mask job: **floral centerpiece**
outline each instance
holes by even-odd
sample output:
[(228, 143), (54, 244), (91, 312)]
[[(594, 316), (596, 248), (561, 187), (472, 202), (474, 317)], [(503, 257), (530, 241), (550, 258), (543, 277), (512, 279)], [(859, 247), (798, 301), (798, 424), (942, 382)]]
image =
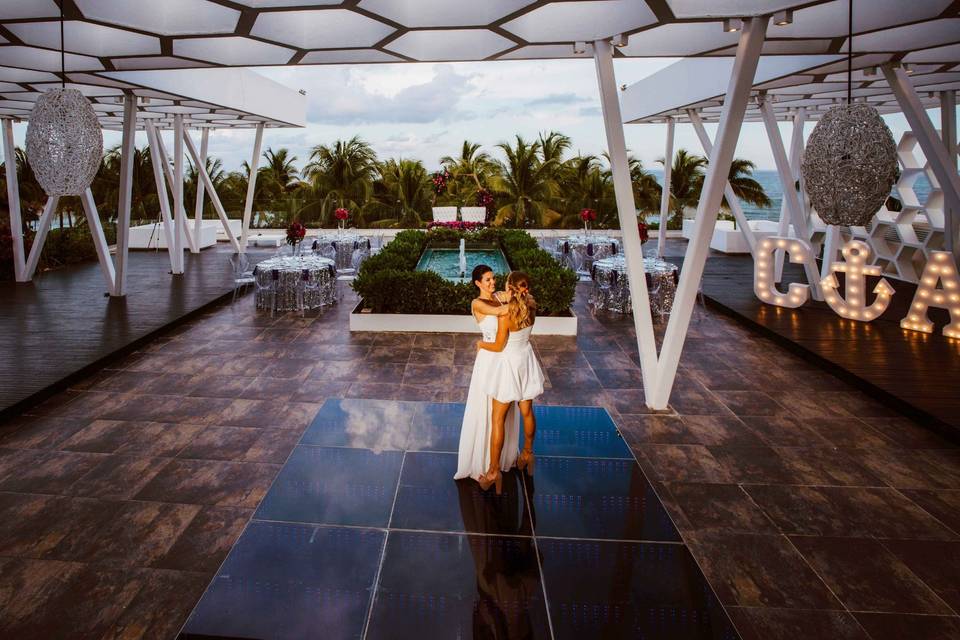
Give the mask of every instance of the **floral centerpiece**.
[(638, 221), (638, 229), (641, 243), (646, 243), (649, 239), (649, 233), (647, 224), (643, 221)]
[(447, 185), (452, 176), (451, 176), (450, 172), (445, 169), (444, 170), (434, 173), (432, 177), (432, 182), (434, 193), (437, 195), (441, 195), (446, 191)]
[(286, 243), (292, 246), (295, 254), (306, 233), (307, 229), (304, 225), (297, 221), (293, 221), (288, 227), (286, 231)]
[(486, 208), (488, 217), (491, 214), (494, 208), (494, 198), (492, 193), (488, 189), (480, 187), (476, 192), (475, 201), (475, 206), (481, 206)]
[(334, 212), (334, 216), (338, 223), (338, 228), (341, 232), (344, 228), (345, 224), (349, 217), (350, 213), (348, 209), (340, 207), (342, 208), (337, 208)]
[(593, 209), (588, 208), (584, 208), (580, 211), (579, 215), (581, 219), (584, 223), (584, 227), (585, 235), (589, 230), (589, 224), (596, 220), (597, 214)]

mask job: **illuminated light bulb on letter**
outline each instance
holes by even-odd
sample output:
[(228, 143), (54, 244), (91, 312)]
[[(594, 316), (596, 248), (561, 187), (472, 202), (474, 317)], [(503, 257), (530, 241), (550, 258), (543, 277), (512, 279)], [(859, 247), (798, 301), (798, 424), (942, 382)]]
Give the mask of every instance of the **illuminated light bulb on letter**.
[[(948, 337), (960, 337), (960, 302), (955, 295), (945, 296), (943, 291), (960, 287), (960, 280), (954, 267), (952, 254), (945, 251), (932, 252), (918, 286), (908, 317), (901, 320), (901, 327), (927, 333), (933, 332), (934, 326), (927, 316), (929, 307), (945, 308), (950, 314), (950, 323), (943, 328), (942, 333)], [(938, 288), (937, 283), (942, 283), (942, 287)]]
[(763, 301), (780, 307), (793, 308), (803, 305), (809, 297), (809, 284), (791, 283), (786, 294), (777, 289), (774, 282), (773, 261), (769, 259), (774, 249), (774, 245), (785, 250), (789, 256), (790, 262), (802, 264), (810, 259), (811, 252), (809, 244), (798, 239), (775, 237), (762, 240), (760, 250), (755, 260), (754, 279), (754, 291), (756, 296)]
[[(865, 275), (877, 276), (882, 274), (881, 267), (867, 264), (871, 254), (870, 246), (860, 240), (851, 240), (845, 244), (842, 250), (844, 261), (833, 262), (830, 267), (830, 273), (820, 281), (827, 304), (839, 315), (845, 318), (859, 320), (863, 319), (869, 321), (881, 315), (886, 310), (895, 291), (885, 279), (881, 279), (873, 291), (876, 295), (876, 299), (869, 307), (865, 307), (865, 300), (861, 293), (865, 288)], [(834, 274), (838, 272), (845, 272), (846, 300), (838, 295), (839, 284)]]

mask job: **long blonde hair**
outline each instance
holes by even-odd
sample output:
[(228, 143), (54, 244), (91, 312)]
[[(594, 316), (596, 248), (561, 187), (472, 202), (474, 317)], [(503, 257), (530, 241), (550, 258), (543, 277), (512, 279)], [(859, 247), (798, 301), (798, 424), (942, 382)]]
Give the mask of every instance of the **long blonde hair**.
[(535, 308), (529, 296), (529, 275), (519, 271), (511, 271), (506, 280), (506, 288), (511, 295), (508, 305), (508, 314), (511, 324), (521, 329), (531, 326), (535, 319)]

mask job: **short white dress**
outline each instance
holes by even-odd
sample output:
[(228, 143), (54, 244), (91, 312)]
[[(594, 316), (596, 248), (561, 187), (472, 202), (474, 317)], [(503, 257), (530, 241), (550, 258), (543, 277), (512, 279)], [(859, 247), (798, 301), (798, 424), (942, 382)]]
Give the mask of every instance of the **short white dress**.
[(485, 387), (486, 393), (502, 403), (531, 400), (541, 395), (544, 390), (544, 376), (529, 339), (533, 325), (515, 332), (510, 332), (507, 342), (499, 358), (494, 361), (493, 368)]
[[(490, 442), (492, 427), (492, 399), (485, 390), (488, 380), (494, 375), (495, 363), (503, 358), (503, 354), (485, 350), (479, 350), (476, 357), (471, 378), (460, 436), (458, 455), (458, 466), (454, 479), (472, 478), (477, 479), (489, 470)], [(504, 440), (500, 460), (500, 469), (505, 472), (515, 465), (519, 450), (520, 416), (516, 407), (511, 405), (506, 418)], [(484, 342), (495, 342), (498, 325), (497, 317), (487, 315), (478, 323)]]

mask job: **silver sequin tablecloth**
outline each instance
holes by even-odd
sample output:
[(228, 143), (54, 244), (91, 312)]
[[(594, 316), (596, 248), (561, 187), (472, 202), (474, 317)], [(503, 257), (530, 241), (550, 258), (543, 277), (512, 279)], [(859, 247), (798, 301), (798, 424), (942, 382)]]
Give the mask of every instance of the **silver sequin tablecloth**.
[[(615, 256), (595, 261), (590, 272), (595, 286), (590, 300), (595, 309), (629, 314), (632, 310), (625, 260), (621, 253)], [(674, 264), (654, 258), (644, 258), (644, 267), (653, 315), (661, 317), (670, 314), (676, 290), (678, 269)]]
[(600, 234), (589, 233), (585, 234), (578, 234), (558, 239), (558, 249), (563, 256), (568, 265), (576, 271), (586, 274), (591, 272), (591, 268), (595, 261), (601, 260), (611, 256), (620, 255), (620, 243), (618, 239)]
[(359, 250), (361, 256), (364, 257), (370, 253), (370, 240), (354, 232), (345, 231), (341, 234), (337, 232), (318, 235), (311, 244), (313, 251), (323, 256), (334, 260), (336, 269), (340, 271), (353, 268), (353, 258), (355, 251)]
[(336, 270), (334, 261), (320, 256), (302, 255), (270, 258), (257, 264), (254, 273), (257, 283), (255, 300), (257, 309), (269, 309), (272, 301), (275, 311), (299, 310), (299, 300), (302, 295), (304, 309), (314, 309), (336, 302)]

